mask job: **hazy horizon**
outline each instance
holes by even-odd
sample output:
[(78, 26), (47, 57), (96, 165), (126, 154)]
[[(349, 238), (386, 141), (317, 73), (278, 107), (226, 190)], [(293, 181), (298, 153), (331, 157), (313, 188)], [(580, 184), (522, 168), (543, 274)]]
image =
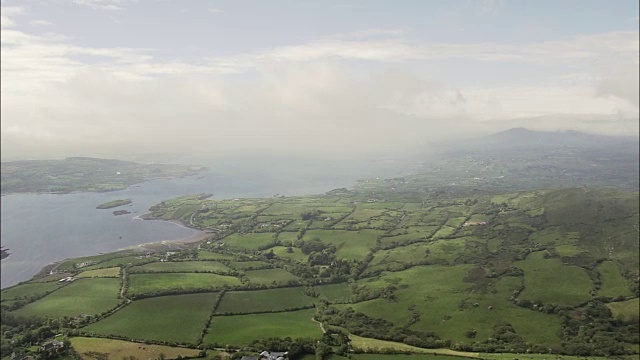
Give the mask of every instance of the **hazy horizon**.
[(639, 42), (637, 1), (407, 1), (390, 3), (374, 1), (326, 2), (193, 1), (97, 0), (21, 1), (2, 0), (1, 135), (2, 161), (86, 156), (122, 158), (158, 157), (162, 154), (220, 156), (228, 154), (279, 153), (322, 158), (362, 158), (418, 152), (444, 140), (470, 138), (519, 127), (535, 130), (574, 130), (597, 134), (638, 136), (639, 124)]

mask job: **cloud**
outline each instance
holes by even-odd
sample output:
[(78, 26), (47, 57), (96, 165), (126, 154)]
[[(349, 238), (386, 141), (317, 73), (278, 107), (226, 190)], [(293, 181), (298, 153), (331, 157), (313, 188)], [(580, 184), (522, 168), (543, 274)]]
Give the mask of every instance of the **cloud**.
[(32, 20), (28, 23), (35, 26), (51, 26), (54, 24), (48, 21), (40, 20)]
[(227, 12), (221, 9), (212, 7), (210, 7), (206, 10), (210, 13), (215, 14), (228, 15)]
[(3, 6), (0, 13), (0, 26), (2, 29), (14, 27), (16, 24), (13, 19), (16, 15), (20, 15), (24, 13), (24, 8), (17, 6)]
[(100, 10), (105, 10), (112, 11), (121, 10), (126, 3), (133, 0), (70, 0), (75, 4), (89, 7), (93, 9)]
[[(638, 32), (616, 32), (576, 36), (555, 41), (522, 44), (488, 43), (475, 44), (413, 43), (388, 30), (371, 29), (351, 37), (338, 37), (193, 62), (155, 59), (153, 49), (102, 48), (73, 45), (72, 40), (55, 34), (35, 35), (21, 31), (14, 21), (23, 12), (22, 8), (3, 8), (0, 108), (2, 157), (63, 155), (83, 150), (88, 155), (112, 156), (116, 150), (125, 153), (178, 149), (200, 152), (275, 149), (332, 154), (401, 150), (447, 136), (496, 131), (513, 124), (547, 129), (574, 128), (595, 132), (622, 133), (637, 130), (638, 104)], [(497, 77), (503, 64), (517, 64), (562, 67), (562, 75), (530, 83), (481, 86), (473, 83), (455, 84), (433, 72), (418, 72), (410, 65), (462, 58), (472, 64), (494, 64)]]

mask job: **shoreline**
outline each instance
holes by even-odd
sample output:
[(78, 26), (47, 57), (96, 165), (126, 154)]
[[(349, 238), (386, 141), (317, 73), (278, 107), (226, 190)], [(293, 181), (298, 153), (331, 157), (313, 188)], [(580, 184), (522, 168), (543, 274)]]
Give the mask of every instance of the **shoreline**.
[[(103, 254), (114, 253), (125, 251), (161, 251), (179, 248), (184, 248), (189, 247), (198, 242), (203, 241), (213, 234), (212, 232), (203, 231), (191, 228), (179, 221), (175, 220), (149, 219), (144, 219), (139, 217), (147, 214), (142, 214), (132, 218), (132, 219), (143, 220), (153, 220), (173, 223), (185, 228), (196, 231), (193, 235), (176, 239), (155, 241), (119, 248), (113, 251), (103, 253)], [(12, 286), (20, 284), (50, 275), (51, 272), (56, 270), (58, 266), (71, 259), (75, 259), (72, 256), (71, 258), (67, 258), (45, 265), (34, 275), (29, 279), (21, 282)], [(87, 256), (95, 256), (101, 254), (95, 254)]]

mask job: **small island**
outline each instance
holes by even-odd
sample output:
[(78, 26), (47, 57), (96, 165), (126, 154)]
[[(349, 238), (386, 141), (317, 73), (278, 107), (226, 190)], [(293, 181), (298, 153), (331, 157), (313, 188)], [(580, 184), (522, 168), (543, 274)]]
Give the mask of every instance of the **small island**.
[(1, 247), (0, 248), (0, 259), (3, 259), (9, 256), (10, 254), (7, 248)]
[(104, 203), (97, 206), (96, 209), (108, 209), (122, 206), (133, 203), (130, 199), (118, 199), (120, 200), (115, 200)]
[(116, 216), (117, 216), (123, 215), (128, 214), (132, 213), (126, 210), (115, 210), (117, 211), (113, 211), (113, 215)]

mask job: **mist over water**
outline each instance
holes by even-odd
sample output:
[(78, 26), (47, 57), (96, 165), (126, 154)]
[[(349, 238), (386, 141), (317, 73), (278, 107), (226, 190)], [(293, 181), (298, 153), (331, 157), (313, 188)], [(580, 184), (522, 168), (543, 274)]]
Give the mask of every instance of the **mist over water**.
[[(68, 258), (98, 254), (144, 243), (189, 238), (198, 232), (173, 223), (158, 221), (146, 221), (135, 218), (147, 212), (149, 207), (164, 200), (183, 195), (198, 193), (211, 193), (214, 199), (223, 199), (241, 197), (268, 197), (277, 194), (289, 196), (322, 193), (337, 187), (351, 187), (360, 178), (398, 175), (403, 167), (401, 162), (372, 160), (368, 161), (321, 162), (312, 159), (254, 158), (250, 161), (234, 159), (207, 161), (203, 159), (186, 159), (190, 163), (208, 165), (210, 170), (192, 177), (167, 180), (154, 180), (132, 186), (122, 191), (103, 193), (80, 193), (59, 195), (47, 194), (15, 194), (2, 197), (0, 233), (2, 246), (9, 249), (11, 255), (1, 261), (1, 286), (4, 288), (29, 279), (48, 264)], [(95, 207), (107, 201), (129, 198), (134, 202), (124, 207), (102, 210)], [(111, 211), (124, 208), (132, 214), (114, 216)]]

